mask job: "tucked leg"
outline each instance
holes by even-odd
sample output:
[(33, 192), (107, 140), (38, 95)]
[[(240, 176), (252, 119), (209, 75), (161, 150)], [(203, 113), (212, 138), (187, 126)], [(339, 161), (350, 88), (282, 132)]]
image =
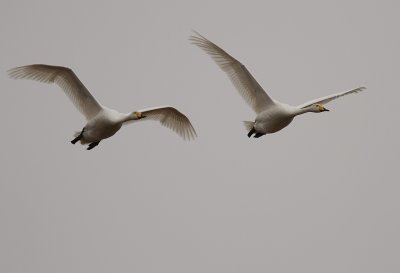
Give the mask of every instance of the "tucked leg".
[(255, 133), (255, 130), (256, 129), (252, 128), (247, 135), (249, 138)]
[(70, 142), (73, 144), (75, 144), (83, 137), (84, 129), (82, 129), (81, 133), (74, 139)]
[(254, 138), (258, 138), (266, 134), (260, 133), (256, 133), (254, 136)]
[(97, 146), (100, 142), (101, 141), (97, 141), (97, 142), (90, 143), (88, 146), (87, 150), (90, 150)]

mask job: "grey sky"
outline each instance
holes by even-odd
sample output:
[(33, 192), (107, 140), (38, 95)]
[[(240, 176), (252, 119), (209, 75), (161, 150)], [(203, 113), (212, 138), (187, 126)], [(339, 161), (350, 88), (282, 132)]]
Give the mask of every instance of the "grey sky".
[[(398, 163), (400, 130), (398, 113), (400, 48), (398, 1), (207, 1), (4, 1), (0, 2), (0, 77), (2, 129), (0, 148), (0, 272), (60, 273), (115, 272), (209, 272), (317, 272), (400, 272), (400, 237)], [(173, 105), (189, 116), (199, 136), (195, 142), (185, 142), (169, 130), (151, 122), (127, 126), (90, 152), (69, 142), (86, 122), (58, 87), (25, 80), (10, 80), (5, 72), (10, 68), (33, 63), (44, 63), (71, 67), (86, 86), (101, 103), (124, 112), (159, 105)], [(207, 55), (187, 41), (194, 28), (242, 62), (274, 99), (296, 105), (317, 97), (362, 86), (369, 88), (365, 92), (345, 97), (328, 104), (329, 113), (302, 115), (281, 132), (258, 139), (248, 139), (241, 121), (254, 119), (254, 114), (237, 93), (225, 75)]]

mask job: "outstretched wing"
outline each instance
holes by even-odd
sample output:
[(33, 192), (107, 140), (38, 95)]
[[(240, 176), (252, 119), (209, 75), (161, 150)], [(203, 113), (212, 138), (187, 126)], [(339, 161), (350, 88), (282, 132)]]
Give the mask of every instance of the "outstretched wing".
[(23, 66), (11, 69), (8, 72), (10, 77), (16, 79), (29, 79), (47, 83), (54, 83), (61, 87), (61, 88), (77, 108), (86, 118), (88, 120), (95, 116), (102, 108), (102, 107), (91, 94), (71, 69), (66, 67), (46, 65), (42, 64), (32, 64), (34, 65)]
[(258, 113), (264, 110), (268, 107), (274, 104), (274, 102), (267, 94), (242, 63), (231, 56), (222, 49), (195, 31), (197, 36), (190, 36), (189, 40), (195, 45), (196, 45), (205, 51), (209, 55), (210, 55), (223, 71), (224, 70), (240, 94), (256, 113)]
[(197, 136), (196, 132), (189, 119), (185, 115), (174, 108), (169, 106), (164, 106), (166, 107), (161, 107), (146, 109), (138, 111), (145, 117), (139, 120), (145, 121), (149, 119), (158, 121), (164, 126), (172, 130), (182, 137), (185, 140), (189, 140), (193, 139)]
[(344, 96), (349, 94), (356, 93), (360, 92), (366, 89), (365, 87), (360, 87), (358, 88), (343, 92), (330, 95), (316, 99), (309, 101), (301, 105), (297, 106), (299, 108), (305, 108), (310, 106), (314, 104), (325, 104), (340, 97)]

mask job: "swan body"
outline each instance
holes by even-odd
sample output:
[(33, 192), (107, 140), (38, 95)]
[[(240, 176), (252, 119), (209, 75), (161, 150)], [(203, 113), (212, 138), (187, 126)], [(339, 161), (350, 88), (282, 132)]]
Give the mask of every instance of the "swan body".
[(282, 129), (291, 123), (295, 115), (291, 108), (287, 105), (277, 105), (277, 107), (272, 107), (266, 110), (261, 112), (256, 116), (254, 124), (254, 128), (256, 132), (264, 134), (274, 133)]
[[(122, 126), (124, 122), (128, 115), (119, 112), (112, 109), (104, 108), (97, 115), (87, 122), (82, 137), (79, 141), (83, 144), (90, 143), (102, 140), (110, 137), (114, 135)], [(77, 137), (80, 134), (76, 134)]]
[(75, 134), (75, 139), (71, 140), (72, 145), (79, 141), (83, 144), (89, 144), (87, 149), (90, 150), (97, 146), (101, 140), (111, 137), (121, 129), (122, 125), (143, 119), (148, 120), (157, 120), (164, 126), (170, 128), (187, 141), (196, 137), (196, 133), (192, 125), (187, 117), (176, 109), (172, 107), (168, 106), (159, 107), (136, 111), (129, 113), (122, 113), (106, 107), (97, 102), (97, 101), (86, 88), (71, 69), (66, 67), (46, 65), (42, 64), (35, 64), (14, 68), (8, 71), (11, 78), (18, 79), (22, 78), (35, 80), (48, 83), (56, 83), (70, 99), (76, 107), (87, 119), (87, 123), (81, 131)]
[(268, 134), (277, 132), (289, 125), (293, 120), (297, 116), (308, 112), (312, 112), (316, 113), (330, 111), (323, 105), (337, 98), (353, 93), (363, 91), (366, 87), (361, 87), (347, 91), (330, 95), (309, 101), (299, 106), (293, 106), (279, 102), (273, 99), (267, 94), (243, 64), (231, 56), (221, 48), (195, 31), (195, 35), (190, 36), (189, 40), (194, 44), (206, 52), (228, 76), (235, 87), (243, 98), (256, 113), (256, 117), (254, 121), (244, 121), (244, 125), (249, 132), (247, 137), (251, 137), (254, 133), (255, 138)]

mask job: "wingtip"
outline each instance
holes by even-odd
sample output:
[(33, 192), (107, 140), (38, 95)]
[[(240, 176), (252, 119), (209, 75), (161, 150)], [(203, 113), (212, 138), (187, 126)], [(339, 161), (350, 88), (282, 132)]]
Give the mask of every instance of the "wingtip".
[(206, 38), (197, 31), (193, 29), (192, 28), (192, 32), (195, 34), (189, 36), (188, 40), (191, 41), (192, 44), (198, 45), (200, 41), (201, 42), (205, 40), (208, 41), (208, 39)]
[(361, 92), (367, 89), (367, 88), (363, 86), (363, 87), (356, 88), (355, 90), (356, 94), (357, 92)]
[[(193, 29), (190, 30), (194, 33), (194, 34), (202, 37), (202, 35), (197, 31)], [(193, 36), (192, 34), (191, 36)]]
[(7, 75), (12, 79), (18, 79), (18, 74), (22, 67), (13, 67), (15, 68), (11, 68), (6, 71)]
[(186, 141), (191, 142), (189, 141), (194, 141), (197, 137), (197, 133), (194, 128), (195, 127), (191, 126), (191, 130), (190, 130), (185, 134), (184, 139)]

